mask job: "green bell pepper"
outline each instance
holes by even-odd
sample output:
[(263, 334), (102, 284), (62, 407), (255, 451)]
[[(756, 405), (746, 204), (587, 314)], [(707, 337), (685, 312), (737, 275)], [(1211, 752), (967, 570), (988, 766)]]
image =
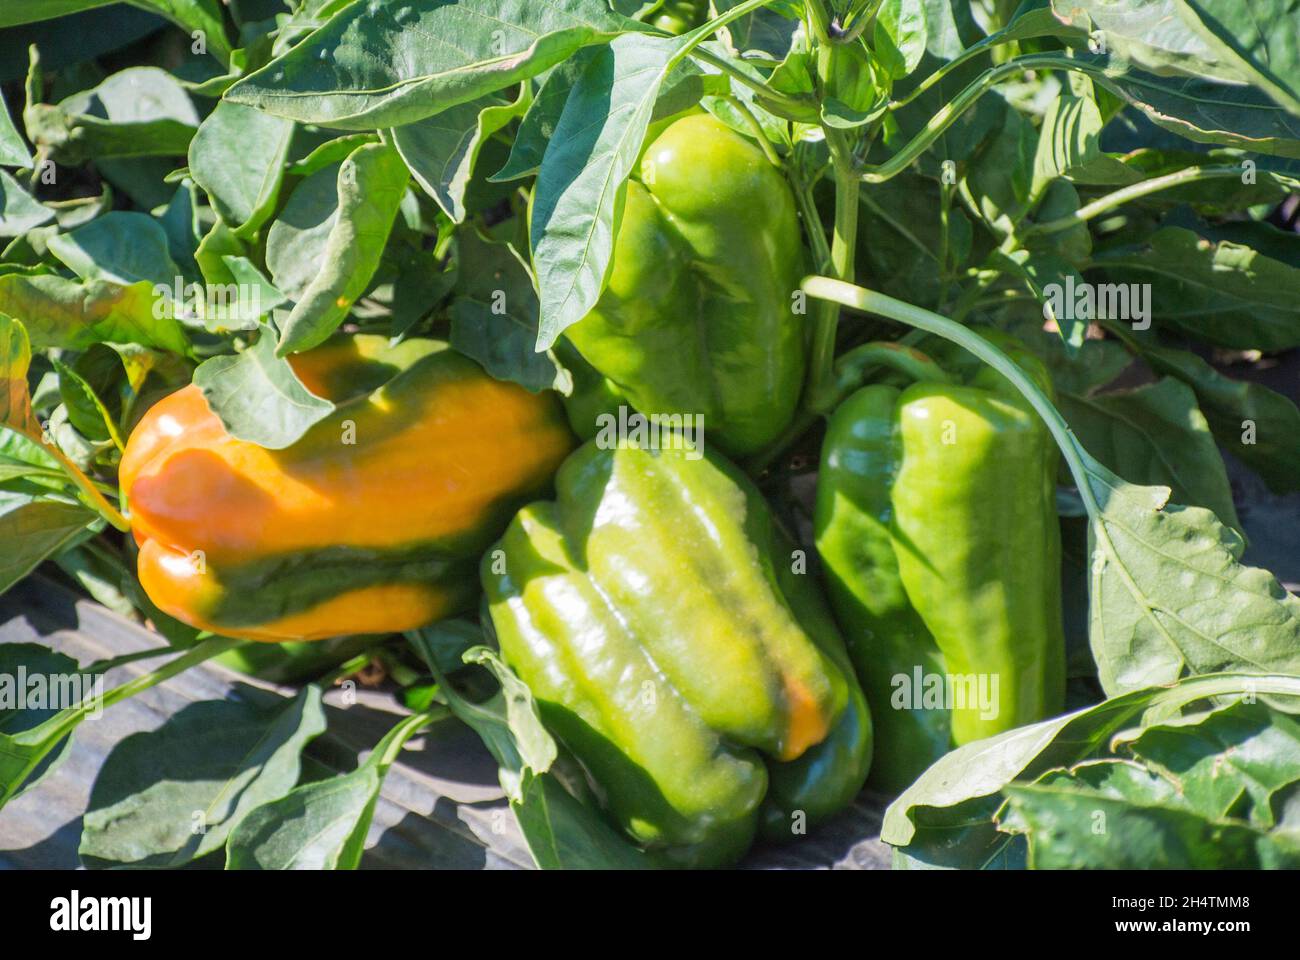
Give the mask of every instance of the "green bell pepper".
[[(1060, 587), (1060, 533), (1055, 507), (1056, 448), (1043, 423), (1002, 376), (980, 364), (960, 383), (923, 355), (892, 345), (868, 345), (847, 359), (886, 364), (921, 378), (904, 389), (878, 382), (853, 392), (831, 415), (823, 444), (814, 518), (816, 544), (824, 566), (831, 603), (868, 696), (880, 745), (871, 781), (883, 790), (899, 791), (950, 748), (1045, 718), (1063, 708), (1064, 648)], [(1042, 363), (1009, 340), (999, 344), (1050, 393), (1051, 385)]]
[[(792, 420), (799, 397), (805, 364), (805, 325), (795, 310), (795, 295), (806, 265), (793, 195), (787, 183), (757, 145), (706, 113), (693, 113), (671, 121), (644, 150), (637, 178), (628, 182), (608, 285), (594, 309), (565, 333), (586, 361), (635, 409), (646, 415), (701, 415), (712, 442), (731, 456), (751, 453), (777, 437)], [(585, 420), (574, 425), (585, 439), (595, 436), (599, 425)]]
[(519, 511), (499, 544), (485, 556), (481, 570), (490, 616), (503, 656), (536, 696), (543, 720), (583, 767), (613, 821), (657, 858), (674, 865), (718, 865), (736, 860), (761, 827), (769, 837), (788, 837), (850, 803), (864, 782), (871, 758), (870, 714), (838, 631), (810, 575), (794, 572), (791, 547), (748, 478), (719, 457), (677, 450), (603, 449), (592, 441), (570, 456), (557, 474), (557, 502), (536, 502)]
[(655, 12), (650, 22), (656, 28), (674, 35), (680, 35), (707, 21), (708, 7), (706, 0), (666, 0)]

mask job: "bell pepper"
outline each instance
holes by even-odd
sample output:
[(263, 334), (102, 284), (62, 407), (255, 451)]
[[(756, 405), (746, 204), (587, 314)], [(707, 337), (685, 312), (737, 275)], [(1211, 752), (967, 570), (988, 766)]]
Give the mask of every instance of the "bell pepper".
[[(855, 391), (832, 413), (823, 444), (814, 515), (815, 541), (824, 569), (831, 603), (868, 696), (879, 745), (871, 782), (885, 791), (899, 791), (950, 748), (1045, 718), (1063, 708), (1064, 648), (1060, 586), (1060, 533), (1055, 507), (1057, 449), (1041, 421), (1004, 377), (983, 364), (955, 378), (922, 354), (892, 345), (867, 345), (856, 358), (904, 369), (919, 379), (904, 388), (877, 382)], [(1050, 395), (1051, 385), (1041, 362), (1005, 339), (1001, 345)]]
[(719, 456), (679, 450), (604, 449), (592, 441), (573, 454), (557, 473), (557, 501), (532, 503), (517, 514), (499, 544), (483, 557), (482, 578), (490, 618), (504, 658), (534, 693), (543, 721), (582, 765), (613, 821), (657, 859), (672, 865), (705, 866), (732, 862), (746, 850), (760, 826), (771, 837), (785, 837), (849, 804), (865, 780), (871, 757), (870, 715), (838, 632), (810, 575), (793, 571), (791, 548), (751, 481)]
[[(643, 151), (639, 178), (628, 181), (608, 285), (592, 311), (565, 332), (580, 354), (639, 412), (646, 415), (700, 415), (713, 443), (731, 456), (751, 453), (778, 436), (793, 418), (800, 392), (805, 361), (804, 325), (793, 300), (806, 266), (793, 194), (786, 182), (757, 145), (706, 113), (692, 113), (669, 122)], [(597, 424), (583, 422), (579, 434), (588, 439), (597, 434)]]
[(665, 0), (654, 14), (651, 23), (656, 28), (674, 35), (680, 35), (701, 24), (707, 19), (708, 7), (707, 0)]
[(357, 334), (290, 357), (293, 368), (308, 390), (339, 405), (287, 449), (271, 450), (231, 436), (193, 384), (154, 404), (131, 433), (118, 476), (129, 506), (140, 582), (153, 603), (179, 621), (226, 636), (268, 641), (301, 640), (412, 629), (474, 604), (476, 560), (520, 504), (544, 489), (573, 442), (553, 394), (536, 394), (489, 377), (475, 363), (435, 341), (414, 339), (390, 347), (386, 338)]

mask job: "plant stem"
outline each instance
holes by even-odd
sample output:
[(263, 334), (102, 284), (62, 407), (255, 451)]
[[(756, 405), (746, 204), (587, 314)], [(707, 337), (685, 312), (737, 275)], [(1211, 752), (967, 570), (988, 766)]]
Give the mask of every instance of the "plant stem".
[[(835, 217), (830, 254), (831, 275), (838, 279), (851, 282), (854, 277), (860, 186), (853, 163), (851, 152), (841, 132), (827, 128), (825, 132), (835, 174)], [(839, 310), (835, 304), (827, 304), (815, 314), (809, 368), (809, 380), (804, 406), (813, 414), (823, 414), (833, 408), (839, 397), (835, 382), (834, 357)]]
[(726, 60), (705, 49), (697, 47), (690, 51), (691, 56), (716, 68), (737, 82), (751, 89), (769, 111), (786, 119), (815, 122), (817, 115), (816, 108), (808, 101), (776, 91), (763, 82), (745, 73)]
[(1076, 62), (1062, 56), (1053, 54), (1041, 54), (1023, 57), (989, 68), (973, 81), (951, 101), (936, 112), (923, 129), (907, 144), (886, 162), (863, 170), (861, 176), (863, 181), (869, 183), (884, 182), (901, 172), (924, 153), (955, 121), (995, 84), (1009, 75), (1036, 68), (1059, 67), (1067, 69), (1081, 69)]
[(827, 45), (831, 44), (830, 29), (831, 19), (822, 0), (805, 0), (805, 6), (811, 35), (819, 45)]
[(853, 348), (841, 356), (836, 365), (844, 393), (848, 393), (864, 382), (868, 369), (882, 367), (893, 370), (919, 382), (923, 381), (943, 383), (952, 383), (952, 377), (932, 359), (909, 345), (891, 341), (872, 341)]
[(813, 187), (821, 175), (814, 176), (811, 183), (805, 183), (796, 168), (797, 165), (792, 163), (785, 168), (804, 221), (805, 229), (819, 272), (828, 272), (831, 268), (831, 253), (820, 218), (816, 209)]
[(729, 95), (724, 99), (737, 111), (771, 164), (780, 169), (783, 165), (781, 159), (776, 153), (757, 118), (745, 103), (737, 97)]
[(424, 711), (406, 717), (389, 731), (375, 747), (374, 754), (377, 758), (376, 762), (381, 776), (400, 754), (407, 740), (426, 725), (446, 718), (451, 715), (448, 707), (436, 703)]
[(801, 287), (811, 296), (824, 299), (865, 312), (876, 313), (954, 342), (990, 365), (1010, 381), (1038, 413), (1058, 444), (1079, 490), (1080, 496), (1092, 517), (1100, 516), (1100, 509), (1088, 480), (1089, 473), (1082, 450), (1068, 424), (1040, 389), (1019, 366), (984, 338), (955, 322), (930, 311), (865, 288), (831, 278), (814, 276), (806, 278)]
[(891, 111), (903, 107), (922, 95), (947, 76), (971, 60), (998, 44), (1006, 42), (1001, 35), (1006, 31), (1001, 30), (985, 37), (964, 50), (957, 56), (933, 72), (906, 96), (898, 100), (891, 101), (889, 107)]
[(1022, 238), (1032, 235), (1053, 233), (1069, 229), (1132, 200), (1184, 184), (1216, 178), (1242, 176), (1241, 166), (1215, 166), (1201, 167), (1193, 166), (1165, 175), (1129, 185), (1097, 199), (1079, 208), (1071, 214), (1057, 219), (1030, 225), (1020, 232)]

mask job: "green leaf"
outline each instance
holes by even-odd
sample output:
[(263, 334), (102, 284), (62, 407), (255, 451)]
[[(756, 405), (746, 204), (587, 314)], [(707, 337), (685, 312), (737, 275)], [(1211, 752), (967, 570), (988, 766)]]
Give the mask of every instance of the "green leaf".
[(0, 807), (34, 785), (65, 756), (69, 738), (61, 736), (21, 785), (9, 780), (10, 763), (17, 758), (25, 765), (24, 751), (20, 748), (10, 756), (10, 739), (23, 732), (32, 730), (56, 715), (59, 711), (47, 698), (35, 703), (29, 696), (30, 688), (20, 690), (20, 677), (43, 677), (43, 689), (48, 692), (52, 683), (60, 683), (60, 689), (77, 690), (70, 682), (73, 677), (81, 677), (81, 694), (93, 693), (93, 685), (87, 690), (87, 679), (93, 684), (88, 671), (83, 671), (76, 660), (36, 643), (0, 643)]
[(1096, 103), (1091, 97), (1082, 97), (1063, 93), (1050, 103), (1043, 118), (1035, 157), (1032, 196), (1041, 196), (1050, 181), (1063, 175), (1081, 183), (1104, 185), (1126, 185), (1142, 179), (1142, 175), (1127, 167), (1119, 158), (1102, 152), (1099, 142), (1104, 120)]
[[(213, 638), (199, 644), (156, 670), (106, 691), (100, 696), (88, 697), (74, 706), (67, 707), (29, 727), (21, 723), (16, 731), (0, 731), (0, 807), (17, 795), (33, 774), (39, 772), (47, 758), (88, 715), (98, 717), (103, 709), (161, 682), (235, 645), (236, 641), (224, 638)], [(119, 659), (99, 662), (90, 669), (95, 672), (103, 672), (125, 661)], [(131, 660), (136, 659), (135, 655), (127, 655)]]
[(1078, 438), (1092, 455), (1132, 483), (1171, 486), (1176, 502), (1204, 507), (1240, 533), (1242, 527), (1234, 507), (1225, 467), (1192, 390), (1177, 379), (1166, 378), (1131, 390), (1085, 396), (1061, 393), (1058, 405)]
[(250, 291), (250, 301), (256, 304), (257, 308), (235, 318), (251, 325), (245, 328), (255, 329), (258, 320), (286, 302), (288, 298), (271, 284), (253, 262), (246, 257), (226, 254), (221, 259), (238, 285)]
[(1277, 803), (1288, 787), (1300, 781), (1300, 722), (1262, 702), (1241, 702), (1211, 712), (1190, 723), (1183, 720), (1154, 724), (1116, 738), (1111, 748), (1131, 754), (1156, 769), (1176, 784), (1180, 796), (1191, 806), (1214, 817), (1247, 816), (1251, 822), (1269, 829), (1277, 823)]
[(197, 281), (201, 276), (195, 255), (202, 237), (202, 228), (199, 217), (199, 205), (197, 201), (193, 182), (187, 179), (181, 183), (159, 219), (166, 235), (169, 255), (180, 268), (186, 281)]
[(1300, 410), (1292, 400), (1259, 384), (1236, 380), (1220, 373), (1194, 353), (1142, 344), (1137, 345), (1143, 358), (1155, 371), (1179, 378), (1192, 388), (1218, 441), (1257, 472), (1274, 492), (1281, 493), (1300, 490), (1300, 420)]
[(1247, 5), (1237, 0), (1145, 0), (1140, 3), (1109, 0), (1053, 0), (1058, 14), (1064, 19), (1087, 17), (1104, 33), (1108, 49), (1156, 74), (1208, 77), (1226, 84), (1250, 84), (1292, 113), (1300, 117), (1300, 90), (1296, 78), (1300, 63), (1300, 50), (1294, 41), (1300, 26), (1292, 0), (1252, 0)]
[(506, 164), (488, 179), (493, 182), (505, 182), (534, 175), (538, 172), (571, 90), (598, 50), (594, 47), (585, 47), (550, 70), (527, 110), (515, 134)]
[(627, 33), (603, 48), (593, 59), (570, 93), (539, 172), (531, 221), (531, 242), (541, 305), (537, 350), (549, 349), (564, 329), (581, 319), (596, 303), (604, 286), (611, 263), (615, 230), (615, 211), (641, 147), (659, 90), (682, 41)]
[(231, 831), (227, 846), (226, 870), (296, 870), (357, 869), (383, 779), (374, 766), (366, 762), (352, 772), (297, 787), (284, 796), (254, 809)]
[(28, 335), (24, 325), (0, 312), (0, 423), (12, 428), (31, 438), (39, 440), (41, 436), (41, 428), (32, 410), (28, 376), (31, 355)]
[(113, 748), (98, 771), (84, 819), (79, 853), (86, 866), (176, 867), (220, 848), (232, 828), (252, 809), (286, 794), (298, 781), (303, 747), (326, 729), (320, 688), (313, 684), (271, 709), (259, 708), (244, 700), (203, 701), (186, 706), (155, 730), (130, 735)]
[(180, 269), (171, 258), (166, 230), (159, 221), (144, 213), (120, 211), (111, 211), (73, 230), (50, 238), (48, 245), (50, 251), (82, 280), (100, 280), (126, 286), (142, 281), (170, 288), (180, 276)]
[(76, 281), (53, 275), (36, 275), (0, 274), (0, 311), (23, 320), (29, 332), (32, 345), (37, 348), (53, 347), (83, 349), (97, 342), (135, 343), (181, 354), (189, 353), (187, 340), (179, 325), (162, 304), (151, 284), (144, 280), (127, 286), (100, 280)]
[(29, 139), (59, 164), (76, 166), (89, 159), (184, 155), (200, 121), (185, 89), (169, 74), (154, 66), (129, 67), (108, 77), (95, 88), (77, 93), (55, 105), (31, 103), (23, 113)]
[(227, 869), (357, 869), (383, 779), (407, 739), (433, 719), (433, 713), (420, 713), (406, 718), (389, 731), (362, 764), (350, 773), (300, 786), (283, 796), (252, 811), (231, 833), (227, 846)]
[(77, 371), (58, 358), (50, 358), (59, 379), (59, 387), (70, 422), (75, 429), (89, 440), (96, 442), (110, 441), (121, 451), (125, 445), (112, 415), (94, 389)]
[(301, 383), (289, 362), (276, 355), (274, 330), (266, 326), (252, 345), (239, 354), (215, 356), (205, 361), (196, 369), (193, 381), (231, 436), (272, 449), (282, 449), (296, 442), (312, 426), (331, 414), (336, 407), (333, 403), (313, 394)]
[(1181, 76), (1203, 76), (1231, 83), (1242, 83), (1246, 80), (1235, 65), (1223, 63), (1180, 15), (1180, 0), (1120, 0), (1052, 0), (1056, 15), (1084, 29), (1094, 26), (1104, 34), (1106, 49), (1155, 74)]
[(417, 182), (455, 223), (463, 222), (466, 216), (465, 197), (481, 149), (487, 139), (524, 111), (523, 97), (511, 104), (494, 94), (480, 99), (452, 107), (437, 115), (389, 130), (389, 136)]
[[(1259, 869), (1262, 865), (1258, 848), (1265, 839), (1263, 832), (1246, 824), (1220, 821), (1186, 808), (1162, 779), (1144, 772), (1147, 795), (1141, 794), (1136, 777), (1131, 775), (1127, 792), (1121, 796), (1111, 781), (1096, 789), (1074, 774), (1053, 773), (1032, 784), (1011, 784), (1005, 790), (1010, 810), (1001, 823), (1003, 830), (1027, 836), (1029, 849), (1028, 864), (1032, 869)], [(1114, 761), (1101, 769), (1131, 769)]]
[(0, 541), (6, 545), (0, 560), (0, 593), (5, 592), (42, 562), (61, 551), (80, 537), (96, 517), (94, 513), (77, 503), (40, 497), (0, 488)]
[(1300, 120), (1254, 87), (1219, 82), (1204, 76), (1163, 76), (1138, 70), (1126, 61), (1115, 57), (1078, 54), (1073, 59), (1073, 65), (1120, 97), (1154, 123), (1196, 142), (1227, 145), (1288, 158), (1300, 158)]
[(308, 177), (326, 168), (340, 164), (356, 149), (364, 144), (380, 142), (376, 134), (349, 134), (335, 137), (317, 145), (305, 156), (289, 164), (285, 173), (299, 177)]
[(1, 508), (4, 541), (10, 544), (8, 555), (0, 563), (0, 593), (27, 574), (37, 563), (67, 546), (95, 521), (95, 515), (63, 497), (67, 487), (75, 487), (82, 500), (90, 507), (121, 521), (83, 472), (50, 441), (33, 413), (27, 378), (31, 354), (26, 330), (20, 322), (0, 313), (0, 473), (23, 480), (6, 491)]
[(583, 869), (617, 870), (646, 869), (654, 866), (648, 856), (635, 848), (613, 828), (584, 805), (551, 773), (536, 774), (526, 773), (521, 789), (521, 802), (512, 805), (524, 836), (539, 868), (544, 870)]
[(1300, 345), (1300, 323), (1296, 323), (1296, 306), (1300, 301), (1300, 268), (1276, 261), (1245, 245), (1225, 240), (1216, 242), (1182, 227), (1163, 227), (1140, 244), (1113, 248), (1098, 253), (1094, 262), (1112, 282), (1150, 284), (1149, 302), (1154, 319), (1166, 321), (1209, 343), (1244, 349), (1281, 350)]
[(922, 0), (885, 0), (878, 13), (874, 29), (877, 50), (881, 53), (887, 72), (896, 79), (906, 76), (917, 68), (926, 51), (928, 32), (925, 6)]
[(1016, 110), (1008, 108), (1004, 110), (1001, 124), (985, 142), (967, 167), (966, 182), (985, 220), (1003, 234), (1008, 233), (1028, 214), (1033, 193), (1035, 162), (1038, 134), (1033, 124)]
[(1240, 537), (1203, 508), (1167, 504), (1169, 488), (1131, 485), (1089, 457), (1087, 464), (1089, 485), (1101, 511), (1090, 524), (1091, 585), (1090, 642), (1104, 691), (1112, 695), (1156, 684), (1170, 684), (1183, 675), (1227, 671), (1300, 674), (1300, 599), (1288, 593), (1270, 572), (1238, 563), (1244, 546)]
[[(323, 220), (325, 190), (314, 183), (308, 194), (306, 228), (296, 223), (298, 189), (270, 230), (267, 257), (277, 288), (297, 301), (283, 324), (277, 356), (312, 348), (325, 340), (347, 316), (354, 302), (367, 288), (379, 264), (410, 175), (395, 149), (381, 144), (366, 144), (356, 149), (339, 167), (335, 189), (337, 204), (332, 215)], [(304, 279), (312, 272), (311, 279), (300, 289), (282, 284), (280, 268), (287, 262), (294, 264), (294, 276)], [(303, 183), (299, 189), (328, 174), (329, 167)]]
[(40, 225), (48, 223), (55, 218), (54, 212), (25, 191), (18, 182), (4, 170), (0, 170), (0, 237), (17, 237)]
[(274, 211), (278, 198), (294, 127), (292, 122), (228, 101), (221, 101), (199, 127), (189, 146), (189, 169), (194, 181), (207, 192), (215, 212), (241, 237), (251, 236)]
[(532, 694), (495, 651), (483, 646), (473, 647), (463, 655), (464, 663), (478, 664), (488, 669), (500, 683), (500, 690), (485, 703), (474, 703), (461, 696), (445, 679), (436, 654), (442, 641), (435, 626), (406, 634), (409, 640), (429, 665), (453, 714), (476, 731), (498, 763), (500, 781), (535, 859), (541, 869), (622, 869), (652, 865), (647, 857), (630, 844), (595, 811), (583, 804), (567, 790), (553, 771), (558, 755), (557, 745), (543, 725)]
[[(194, 259), (201, 272), (203, 280), (210, 284), (223, 284), (236, 282), (233, 274), (225, 261), (226, 256), (243, 256), (248, 252), (245, 245), (224, 222), (217, 220), (201, 238), (194, 252)], [(270, 267), (271, 249), (268, 240), (267, 260)], [(277, 281), (277, 289), (283, 289)]]
[(631, 24), (603, 4), (582, 0), (415, 0), (395, 6), (354, 2), (284, 55), (231, 87), (225, 98), (295, 120), (349, 130), (364, 130), (408, 124), (523, 81), (565, 59), (586, 45), (607, 40)]
[(539, 308), (529, 271), (516, 252), (506, 244), (489, 242), (471, 228), (458, 233), (459, 279), (456, 298), (451, 307), (450, 343), (455, 349), (477, 361), (495, 378), (515, 382), (534, 392), (546, 389), (571, 389), (571, 380), (550, 350), (540, 353), (533, 350), (537, 335)]
[[(203, 30), (208, 50), (224, 62), (229, 60), (231, 49), (225, 35), (224, 23), (217, 0), (131, 0), (133, 5), (159, 14), (186, 30)], [(0, 28), (62, 17), (69, 14), (110, 5), (118, 0), (23, 0), (0, 11)]]
[(991, 254), (988, 263), (1010, 275), (1017, 276), (1024, 282), (1041, 306), (1043, 316), (1055, 323), (1063, 343), (1072, 351), (1078, 349), (1084, 341), (1089, 321), (1095, 318), (1080, 310), (1069, 300), (1069, 291), (1086, 289), (1083, 278), (1072, 262), (1053, 252), (1036, 250), (1018, 250), (1008, 256), (998, 249)]
[(935, 763), (887, 808), (881, 830), (881, 839), (926, 865), (967, 867), (995, 865), (1015, 852), (1008, 848), (1013, 838), (997, 832), (994, 821), (1006, 790), (1012, 784), (1031, 783), (1047, 772), (1091, 759), (1110, 758), (1113, 737), (1133, 727), (1172, 721), (1182, 710), (1215, 697), (1234, 698), (1276, 695), (1300, 698), (1300, 677), (1237, 674), (1190, 677), (1170, 687), (1153, 687), (1132, 691), (1077, 711), (958, 747)]
[(27, 146), (15, 126), (2, 93), (0, 93), (0, 166), (7, 166), (29, 169), (33, 167), (33, 160)]
[(1300, 14), (1293, 0), (1253, 0), (1248, 5), (1232, 0), (1180, 0), (1177, 13), (1204, 42), (1209, 51), (1225, 65), (1235, 68), (1242, 79), (1260, 89), (1295, 115), (1300, 116), (1300, 47), (1296, 39), (1300, 32)]

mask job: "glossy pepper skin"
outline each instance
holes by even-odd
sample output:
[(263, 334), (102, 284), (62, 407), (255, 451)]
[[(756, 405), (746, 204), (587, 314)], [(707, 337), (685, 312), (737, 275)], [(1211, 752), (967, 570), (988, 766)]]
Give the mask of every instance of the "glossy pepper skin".
[[(805, 351), (803, 318), (794, 312), (794, 299), (805, 265), (794, 198), (781, 173), (770, 164), (759, 147), (706, 113), (692, 113), (672, 122), (644, 149), (637, 178), (628, 182), (608, 286), (593, 310), (565, 333), (582, 357), (642, 414), (701, 414), (711, 441), (730, 456), (752, 453), (779, 435), (792, 419), (801, 389)], [(595, 425), (582, 424), (581, 436), (595, 436)]]
[(228, 636), (267, 641), (301, 640), (412, 629), (473, 603), (476, 559), (521, 503), (542, 490), (573, 443), (555, 398), (492, 379), (470, 360), (434, 341), (411, 339), (391, 348), (383, 337), (359, 335), (338, 339), (290, 359), (309, 391), (337, 402), (338, 408), (287, 449), (273, 450), (231, 437), (193, 384), (152, 406), (131, 434), (120, 467), (120, 483), (129, 504), (141, 584), (157, 607), (187, 624)]
[(780, 534), (759, 494), (738, 470), (714, 454), (691, 460), (682, 450), (601, 449), (593, 441), (571, 455), (557, 474), (557, 501), (533, 503), (519, 512), (498, 545), (483, 560), (482, 577), (490, 615), (504, 657), (534, 693), (545, 722), (585, 769), (595, 792), (614, 821), (655, 856), (674, 865), (707, 866), (732, 862), (746, 850), (760, 825), (771, 837), (790, 836), (795, 810), (813, 822), (850, 803), (864, 781), (871, 759), (870, 715), (836, 628), (810, 576), (791, 572), (791, 544)]
[[(883, 384), (868, 385), (849, 396), (831, 416), (823, 445), (814, 519), (816, 544), (824, 566), (830, 600), (872, 707), (878, 746), (871, 782), (883, 790), (899, 791), (952, 747), (1048, 717), (1063, 709), (1064, 647), (1060, 591), (1060, 542), (1054, 495), (1057, 449), (1040, 420), (1001, 375), (982, 365), (967, 383), (919, 381), (903, 389)], [(918, 668), (926, 676), (951, 674), (997, 676), (996, 716), (984, 716), (977, 705), (949, 710), (932, 701), (922, 709), (906, 709), (896, 678), (907, 677), (914, 696), (920, 695), (912, 681)], [(1004, 341), (1000, 344), (1049, 392), (1051, 383), (1038, 359)]]
[(708, 7), (707, 0), (666, 0), (656, 12), (650, 22), (656, 28), (674, 35), (680, 35), (701, 24), (707, 19)]

